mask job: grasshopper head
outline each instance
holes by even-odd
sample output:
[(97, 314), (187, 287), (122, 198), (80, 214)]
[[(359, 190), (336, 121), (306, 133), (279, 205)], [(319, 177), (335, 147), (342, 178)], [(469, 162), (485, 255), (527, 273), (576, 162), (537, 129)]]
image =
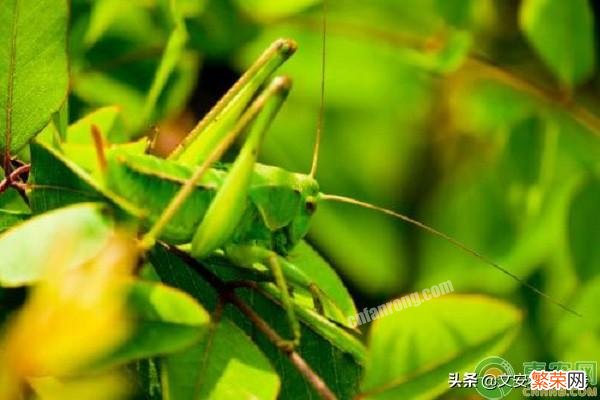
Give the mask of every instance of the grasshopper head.
[(296, 243), (302, 239), (307, 234), (313, 214), (316, 212), (319, 199), (319, 187), (317, 181), (309, 175), (301, 175), (300, 184), (298, 187), (301, 199), (298, 211), (292, 220), (289, 226), (289, 234), (292, 243)]

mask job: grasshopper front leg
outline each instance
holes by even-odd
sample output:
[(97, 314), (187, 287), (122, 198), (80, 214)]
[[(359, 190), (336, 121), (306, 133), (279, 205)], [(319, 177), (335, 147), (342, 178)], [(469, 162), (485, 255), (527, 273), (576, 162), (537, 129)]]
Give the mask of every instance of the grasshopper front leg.
[(250, 128), (248, 136), (238, 156), (208, 209), (201, 224), (193, 237), (191, 255), (198, 259), (204, 258), (223, 245), (231, 238), (243, 215), (247, 204), (249, 186), (257, 156), (265, 134), (271, 122), (287, 96), (292, 82), (286, 77), (275, 77), (269, 86), (257, 99), (252, 105), (249, 111), (257, 113), (256, 119), (250, 121)]
[[(263, 109), (252, 124), (248, 137), (222, 186), (211, 203), (201, 224), (193, 237), (191, 255), (197, 259), (202, 259), (224, 245), (231, 239), (243, 216), (246, 207), (250, 182), (259, 149), (267, 129), (280, 107), (288, 93), (292, 82), (288, 78), (277, 77), (255, 103)], [(276, 253), (265, 249), (253, 247), (251, 252), (246, 255), (248, 260), (255, 260), (266, 265), (270, 268), (282, 296), (282, 304), (287, 314), (293, 336), (293, 340), (289, 343), (290, 349), (299, 343), (300, 335), (300, 327), (295, 315), (285, 279)]]
[(253, 64), (197, 125), (168, 158), (190, 166), (197, 165), (208, 157), (224, 138), (227, 133), (233, 128), (252, 99), (276, 69), (296, 51), (296, 43), (289, 39), (279, 39), (271, 44)]
[[(245, 211), (250, 183), (259, 150), (268, 127), (287, 96), (292, 83), (287, 77), (276, 77), (243, 114), (233, 130), (224, 137), (203, 162), (193, 175), (184, 185), (155, 224), (142, 241), (143, 246), (151, 246), (162, 230), (175, 214), (181, 205), (190, 195), (198, 182), (213, 163), (219, 159), (241, 131), (249, 129), (248, 136), (238, 156), (207, 210), (192, 240), (191, 255), (197, 259), (202, 259), (225, 245), (232, 237)], [(248, 254), (250, 260), (257, 260), (269, 267), (282, 294), (282, 304), (287, 314), (294, 340), (287, 344), (291, 347), (298, 343), (300, 336), (300, 327), (295, 315), (284, 276), (276, 253), (262, 248), (260, 254)]]
[(296, 43), (288, 39), (279, 39), (273, 43), (198, 124), (176, 150), (168, 158), (189, 165), (195, 165), (200, 164), (196, 171), (176, 195), (141, 241), (141, 248), (146, 249), (151, 248), (164, 229), (191, 194), (196, 186), (214, 162), (218, 161), (239, 135), (258, 115), (265, 103), (266, 99), (257, 98), (248, 108), (248, 104), (274, 71), (296, 51)]

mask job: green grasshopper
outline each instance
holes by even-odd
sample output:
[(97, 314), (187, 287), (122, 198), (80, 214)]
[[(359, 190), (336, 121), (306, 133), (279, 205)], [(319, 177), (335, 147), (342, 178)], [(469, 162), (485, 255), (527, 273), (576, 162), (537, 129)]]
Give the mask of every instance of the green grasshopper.
[[(374, 210), (415, 225), (455, 245), (508, 275), (537, 293), (571, 312), (567, 307), (557, 302), (497, 264), (445, 234), (406, 216), (387, 209), (346, 197), (322, 193), (315, 178), (320, 138), (320, 128), (317, 133), (311, 171), (307, 174), (295, 173), (276, 167), (257, 163), (257, 156), (264, 136), (291, 88), (291, 80), (286, 77), (272, 77), (277, 68), (295, 52), (296, 44), (291, 40), (279, 39), (270, 46), (192, 131), (186, 140), (166, 159), (161, 159), (139, 150), (139, 146), (113, 146), (106, 150), (101, 144), (100, 133), (93, 128), (104, 190), (142, 210), (144, 231), (140, 244), (142, 250), (148, 250), (159, 240), (174, 245), (188, 245), (191, 256), (200, 261), (216, 254), (235, 266), (249, 268), (259, 266), (267, 270), (279, 290), (281, 303), (287, 314), (292, 338), (281, 345), (296, 346), (300, 339), (300, 326), (295, 314), (288, 284), (305, 289), (312, 295), (316, 310), (320, 310), (327, 297), (311, 278), (288, 259), (289, 253), (307, 234), (312, 217), (321, 201), (345, 202)], [(245, 133), (238, 157), (230, 164), (219, 163), (220, 157)]]
[[(151, 248), (157, 239), (176, 244), (191, 243), (190, 254), (199, 261), (218, 251), (230, 262), (240, 267), (251, 267), (257, 263), (268, 267), (280, 292), (283, 305), (287, 312), (293, 337), (291, 344), (296, 345), (300, 338), (300, 327), (294, 314), (286, 280), (310, 290), (319, 309), (323, 295), (311, 280), (286, 259), (286, 255), (307, 234), (311, 218), (322, 196), (313, 174), (307, 175), (288, 172), (280, 168), (258, 164), (256, 160), (264, 135), (291, 88), (291, 79), (281, 76), (270, 79), (273, 72), (297, 49), (294, 41), (282, 39), (274, 42), (207, 115), (191, 133), (186, 141), (165, 160), (148, 155), (135, 154), (117, 149), (108, 151), (106, 158), (106, 187), (146, 211), (152, 226), (141, 241), (143, 249)], [(215, 164), (243, 131), (248, 133), (236, 161), (229, 165)], [(162, 186), (163, 192), (149, 197), (144, 187), (149, 181)]]
[[(268, 268), (281, 294), (281, 302), (287, 313), (292, 334), (291, 346), (296, 345), (300, 338), (300, 327), (295, 315), (288, 289), (288, 282), (302, 287), (310, 291), (317, 306), (326, 299), (315, 283), (285, 257), (307, 234), (312, 216), (321, 201), (335, 201), (349, 203), (375, 210), (416, 225), (446, 240), (505, 273), (544, 297), (549, 297), (492, 261), (445, 234), (406, 216), (374, 205), (349, 198), (321, 193), (315, 177), (320, 134), (317, 135), (311, 172), (307, 174), (293, 173), (280, 168), (257, 163), (257, 155), (268, 127), (284, 101), (291, 87), (291, 80), (286, 77), (271, 77), (277, 68), (295, 52), (296, 45), (292, 40), (281, 39), (272, 44), (194, 129), (188, 137), (166, 160), (143, 154), (135, 154), (118, 148), (107, 152), (105, 178), (106, 188), (146, 211), (148, 229), (141, 241), (142, 249), (149, 249), (159, 240), (174, 244), (192, 243), (188, 251), (195, 259), (202, 260), (217, 252), (235, 266), (248, 267), (258, 264)], [(219, 159), (244, 131), (246, 136), (238, 156), (232, 164), (218, 164)], [(147, 193), (148, 185), (161, 188), (157, 193)]]

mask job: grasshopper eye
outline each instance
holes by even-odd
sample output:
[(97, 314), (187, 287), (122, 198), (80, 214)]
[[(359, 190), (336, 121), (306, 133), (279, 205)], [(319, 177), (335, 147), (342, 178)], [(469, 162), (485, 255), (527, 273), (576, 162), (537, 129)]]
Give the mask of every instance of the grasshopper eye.
[(309, 214), (313, 214), (316, 210), (317, 206), (317, 201), (311, 198), (310, 198), (308, 199), (307, 199), (305, 203), (305, 207), (307, 211)]

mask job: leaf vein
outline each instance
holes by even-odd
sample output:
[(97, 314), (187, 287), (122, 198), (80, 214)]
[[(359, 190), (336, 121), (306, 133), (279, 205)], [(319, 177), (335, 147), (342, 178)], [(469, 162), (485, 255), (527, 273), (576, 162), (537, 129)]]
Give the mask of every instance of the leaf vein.
[(8, 80), (7, 89), (6, 113), (5, 117), (6, 121), (5, 134), (5, 140), (4, 144), (5, 148), (4, 161), (4, 168), (7, 174), (10, 172), (10, 144), (12, 137), (12, 114), (13, 102), (14, 82), (14, 78), (16, 59), (16, 42), (19, 13), (19, 0), (15, 0), (13, 8), (13, 17), (11, 20), (12, 25), (11, 36), (12, 34), (9, 52)]

